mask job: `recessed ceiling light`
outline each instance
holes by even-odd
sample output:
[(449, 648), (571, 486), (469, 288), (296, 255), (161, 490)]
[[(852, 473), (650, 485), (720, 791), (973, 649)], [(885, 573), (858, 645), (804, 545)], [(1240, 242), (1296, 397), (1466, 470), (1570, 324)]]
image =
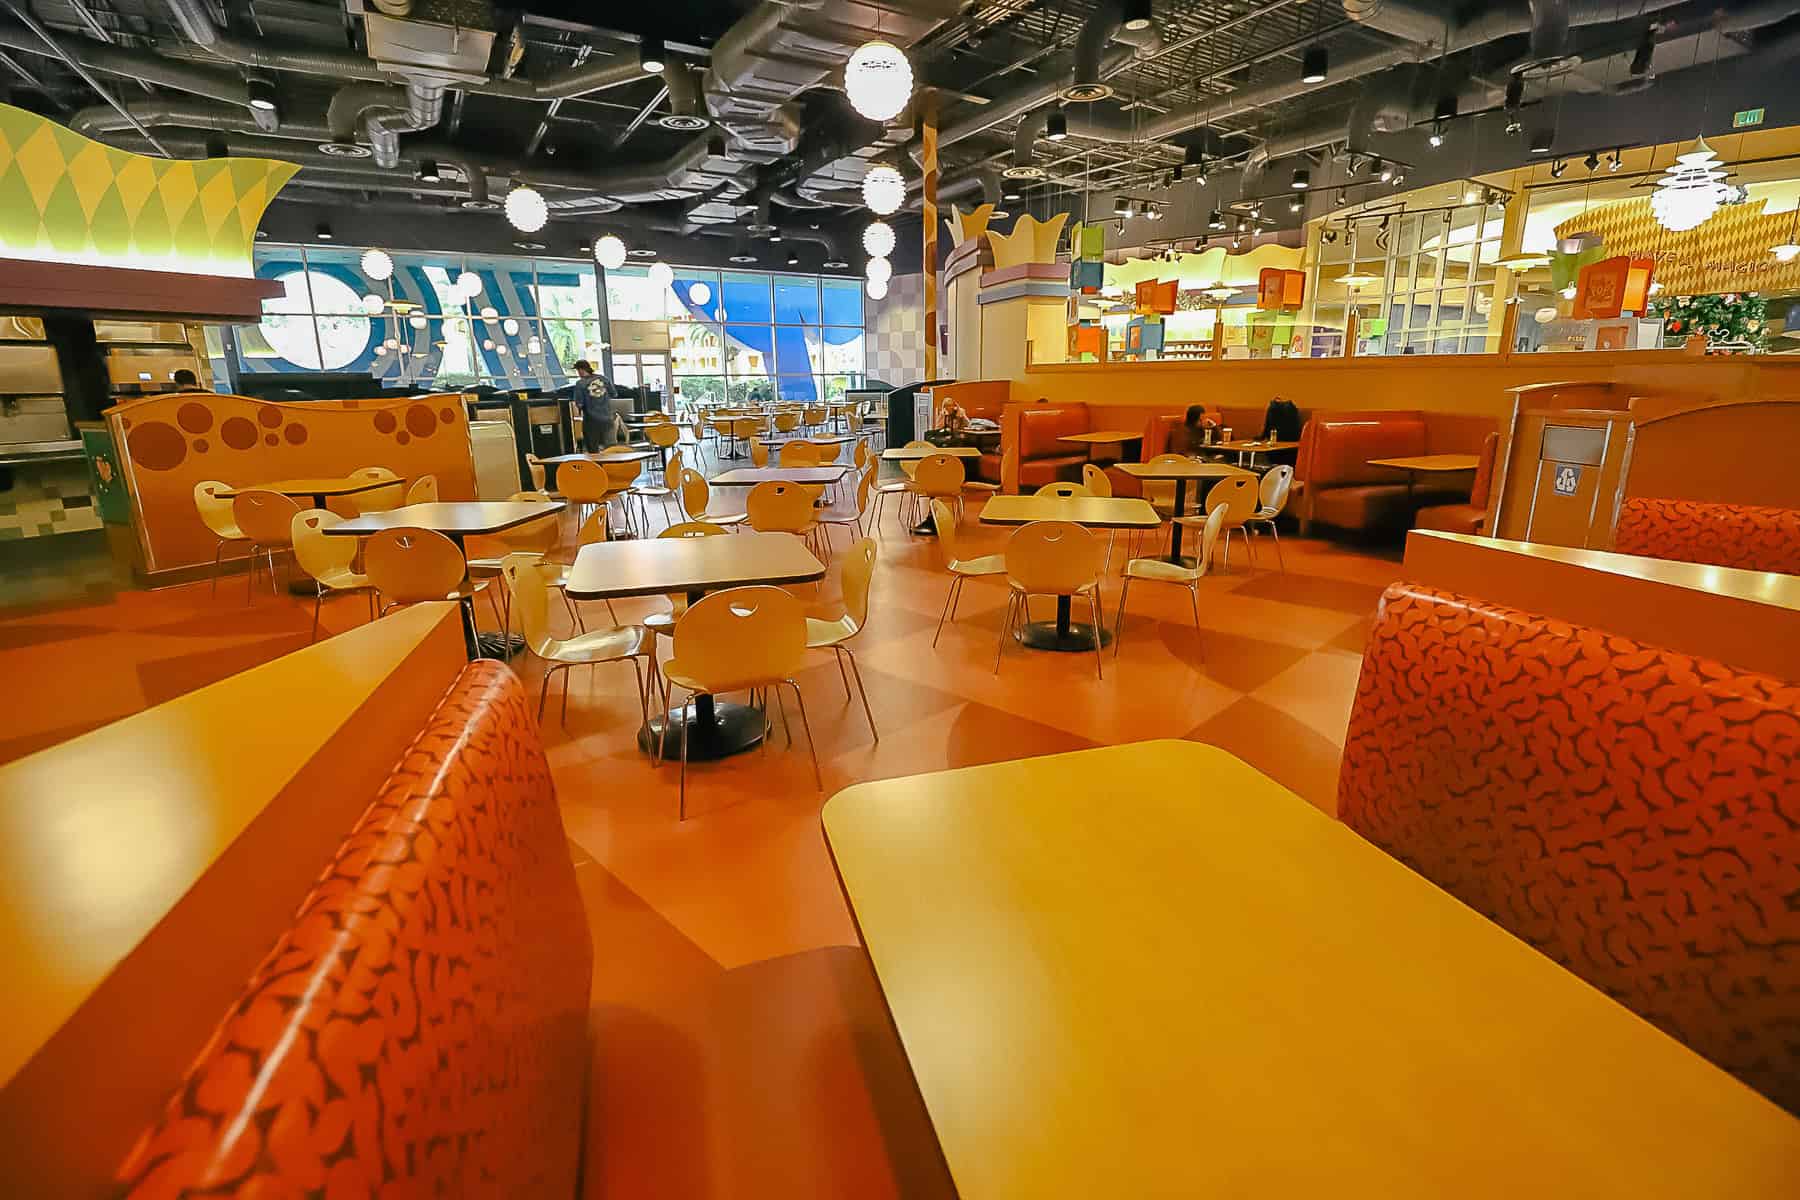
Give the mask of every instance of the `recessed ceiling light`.
[(655, 258), (657, 252), (652, 249), (641, 247), (636, 247), (628, 249), (627, 253), (629, 257), (638, 258)]
[(1303, 54), (1301, 78), (1302, 82), (1312, 84), (1323, 82), (1327, 78), (1328, 68), (1328, 51), (1323, 45), (1316, 45), (1306, 49)]
[(728, 261), (737, 264), (745, 264), (757, 262), (756, 256), (750, 254), (741, 253), (730, 255)]
[(518, 240), (513, 242), (514, 246), (521, 250), (533, 252), (545, 250), (547, 247), (545, 243), (527, 240)]
[(647, 73), (660, 74), (666, 70), (666, 58), (664, 38), (646, 35), (639, 43), (638, 55), (641, 68)]
[(325, 223), (321, 223), (317, 225), (315, 233), (317, 240), (326, 241), (333, 240), (334, 236), (333, 232), (329, 224)]

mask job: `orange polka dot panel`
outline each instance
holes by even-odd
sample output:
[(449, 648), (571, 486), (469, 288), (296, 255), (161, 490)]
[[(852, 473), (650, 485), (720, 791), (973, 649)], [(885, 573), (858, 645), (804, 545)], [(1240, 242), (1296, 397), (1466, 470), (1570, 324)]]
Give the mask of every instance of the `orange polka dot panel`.
[(468, 666), (347, 839), (199, 1057), (159, 1121), (135, 1145), (117, 1176), (132, 1200), (182, 1196), (439, 1197), (573, 1197), (580, 1148), (592, 950), (545, 755), (522, 686), (506, 666), (486, 661)]
[(1800, 1113), (1800, 686), (1610, 634), (1414, 584), (1399, 583), (1384, 593), (1365, 653), (1339, 778), (1339, 818), (1376, 845), (1778, 1103)]

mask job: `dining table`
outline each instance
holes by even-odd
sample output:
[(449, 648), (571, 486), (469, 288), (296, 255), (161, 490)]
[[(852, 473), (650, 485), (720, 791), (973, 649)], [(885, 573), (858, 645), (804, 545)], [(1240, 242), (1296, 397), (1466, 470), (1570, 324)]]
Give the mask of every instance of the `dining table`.
[(1238, 465), (1254, 469), (1258, 455), (1298, 449), (1299, 441), (1272, 439), (1238, 439), (1216, 443), (1206, 448), (1210, 450), (1220, 450), (1237, 453)]
[[(795, 534), (774, 532), (749, 532), (729, 535), (600, 542), (581, 547), (567, 575), (565, 594), (574, 601), (683, 593), (691, 605), (710, 592), (727, 588), (765, 584), (779, 586), (821, 580), (827, 569)], [(639, 745), (647, 753), (680, 756), (684, 739), (689, 760), (713, 760), (746, 751), (760, 742), (764, 733), (763, 712), (750, 706), (724, 702), (703, 693), (677, 712), (673, 726), (661, 715), (652, 717), (639, 732)]]
[(824, 804), (822, 826), (844, 895), (960, 1200), (1114, 1197), (1625, 1198), (1636, 1200), (1794, 1196), (1800, 1176), (1800, 1120), (1264, 774), (1217, 746), (1173, 739), (1126, 744), (856, 784)]
[(787, 482), (799, 484), (815, 485), (835, 483), (853, 468), (848, 465), (839, 464), (830, 466), (790, 467), (736, 468), (713, 477), (709, 482), (712, 487), (751, 487), (764, 482)]
[[(981, 455), (980, 450), (973, 446), (929, 447), (910, 447), (903, 446), (884, 449), (879, 457), (885, 462), (917, 462), (940, 454), (962, 459), (978, 459)], [(910, 531), (917, 536), (936, 536), (935, 518), (927, 510), (927, 515)]]
[(579, 460), (598, 462), (626, 462), (659, 460), (661, 451), (654, 449), (620, 448), (614, 447), (610, 451), (576, 452), (537, 459), (539, 464), (545, 467), (546, 476), (544, 486), (546, 491), (555, 491), (556, 476), (559, 466)]
[[(499, 533), (563, 512), (565, 502), (553, 499), (522, 501), (444, 501), (406, 505), (394, 509), (365, 513), (322, 528), (327, 536), (367, 537), (387, 530), (416, 528), (431, 530), (450, 538), (467, 558), (466, 537)], [(476, 627), (472, 589), (465, 588), (459, 599), (463, 609), (466, 639), (471, 657), (509, 659), (525, 645), (519, 634), (483, 633)]]
[(376, 479), (348, 477), (311, 477), (281, 480), (235, 488), (219, 489), (215, 494), (222, 499), (231, 499), (246, 491), (262, 491), (273, 492), (290, 498), (310, 500), (314, 508), (326, 509), (330, 498), (359, 494), (383, 488), (394, 487), (404, 489), (406, 481), (400, 478)]
[(1444, 453), (1409, 456), (1402, 456), (1365, 460), (1368, 465), (1400, 471), (1405, 474), (1409, 499), (1414, 495), (1417, 481), (1421, 475), (1442, 476), (1465, 472), (1474, 472), (1478, 466), (1478, 456), (1474, 454)]
[[(1116, 469), (1138, 480), (1173, 481), (1175, 486), (1173, 516), (1186, 515), (1186, 490), (1189, 483), (1201, 484), (1235, 476), (1250, 474), (1246, 469), (1229, 464), (1208, 462), (1185, 457), (1181, 462), (1159, 463), (1117, 463)], [(1170, 552), (1166, 560), (1176, 565), (1191, 567), (1197, 563), (1195, 559), (1182, 553), (1183, 528), (1180, 520), (1172, 522)]]
[(1088, 451), (1092, 461), (1102, 465), (1118, 461), (1122, 456), (1128, 443), (1142, 440), (1143, 431), (1113, 430), (1101, 429), (1066, 435), (1057, 440), (1085, 447)]
[[(983, 506), (979, 521), (986, 525), (1017, 526), (1043, 521), (1061, 521), (1108, 531), (1157, 529), (1162, 519), (1149, 502), (1140, 498), (1003, 494), (990, 497)], [(1103, 628), (1072, 620), (1072, 598), (1066, 594), (1058, 596), (1054, 622), (1023, 622), (1018, 631), (1018, 641), (1031, 648), (1067, 652), (1093, 651), (1097, 640), (1102, 647), (1111, 641), (1112, 634)]]

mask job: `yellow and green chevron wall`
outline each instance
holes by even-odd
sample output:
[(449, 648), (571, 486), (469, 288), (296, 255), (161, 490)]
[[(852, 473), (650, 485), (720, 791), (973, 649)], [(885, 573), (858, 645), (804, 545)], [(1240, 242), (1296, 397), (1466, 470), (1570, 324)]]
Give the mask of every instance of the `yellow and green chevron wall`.
[(98, 143), (49, 119), (15, 107), (0, 105), (0, 257), (251, 278), (254, 234), (266, 206), (299, 168), (293, 164), (256, 158), (172, 160), (143, 156)]

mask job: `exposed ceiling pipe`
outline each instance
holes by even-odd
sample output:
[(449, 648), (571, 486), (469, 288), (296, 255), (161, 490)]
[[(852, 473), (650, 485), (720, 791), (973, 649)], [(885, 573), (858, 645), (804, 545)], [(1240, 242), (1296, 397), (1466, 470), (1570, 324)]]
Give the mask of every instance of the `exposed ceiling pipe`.
[(1638, 0), (1627, 6), (1616, 0), (1535, 0), (1529, 3), (1510, 0), (1480, 10), (1463, 21), (1446, 20), (1445, 16), (1411, 0), (1344, 0), (1345, 16), (1366, 26), (1436, 52), (1454, 53), (1505, 38), (1533, 32), (1535, 10), (1544, 22), (1538, 38), (1547, 42), (1566, 35), (1569, 28), (1622, 22), (1690, 2), (1686, 0)]
[(153, 147), (158, 145), (156, 137), (134, 119), (123, 104), (84, 66), (71, 56), (36, 18), (11, 0), (0, 0), (50, 51), (82, 79), (85, 84), (125, 118)]
[(222, 33), (214, 22), (206, 0), (162, 0), (171, 17), (187, 40), (214, 57), (241, 65), (270, 70), (284, 70), (344, 79), (382, 82), (389, 76), (368, 57), (344, 52), (297, 49), (268, 50), (249, 42)]
[[(1064, 54), (1051, 58), (1033, 82), (1015, 91), (996, 97), (962, 120), (940, 130), (939, 143), (941, 147), (951, 145), (1013, 120), (1048, 102), (1062, 97), (1068, 80), (1074, 75), (1073, 55)], [(1104, 75), (1130, 62), (1136, 51), (1131, 46), (1116, 46), (1101, 57), (1100, 74)]]
[(1078, 33), (1075, 49), (1072, 77), (1066, 94), (1070, 100), (1093, 100), (1112, 95), (1112, 88), (1102, 81), (1102, 56), (1105, 49), (1119, 31), (1123, 17), (1122, 0), (1099, 0)]
[(668, 92), (669, 113), (658, 121), (666, 128), (689, 130), (704, 128), (711, 122), (706, 114), (701, 95), (701, 75), (691, 64), (677, 60), (669, 63), (663, 75), (663, 80)]
[[(106, 106), (95, 106), (78, 111), (68, 119), (68, 127), (86, 136), (98, 138), (136, 128), (132, 119), (147, 127), (173, 127), (291, 138), (316, 144), (332, 140), (327, 125), (292, 120), (283, 122), (278, 131), (263, 130), (249, 113), (226, 107), (217, 107), (182, 101), (157, 99), (136, 101), (125, 104), (132, 120)], [(283, 147), (277, 157), (284, 157), (292, 148)]]
[[(94, 71), (135, 79), (245, 108), (249, 107), (248, 87), (241, 78), (166, 61), (153, 56), (96, 44), (84, 38), (61, 38), (52, 33), (51, 40), (74, 61)], [(40, 55), (51, 54), (47, 44), (27, 29), (0, 24), (0, 47)]]
[(447, 89), (442, 83), (413, 78), (404, 88), (359, 84), (348, 85), (334, 94), (327, 109), (327, 121), (334, 145), (356, 144), (359, 129), (371, 147), (376, 165), (392, 169), (399, 161), (399, 135), (434, 128), (441, 119)]
[(1015, 129), (1012, 166), (1025, 167), (1035, 165), (1035, 141), (1044, 134), (1049, 114), (1048, 108), (1039, 108), (1025, 115)]

